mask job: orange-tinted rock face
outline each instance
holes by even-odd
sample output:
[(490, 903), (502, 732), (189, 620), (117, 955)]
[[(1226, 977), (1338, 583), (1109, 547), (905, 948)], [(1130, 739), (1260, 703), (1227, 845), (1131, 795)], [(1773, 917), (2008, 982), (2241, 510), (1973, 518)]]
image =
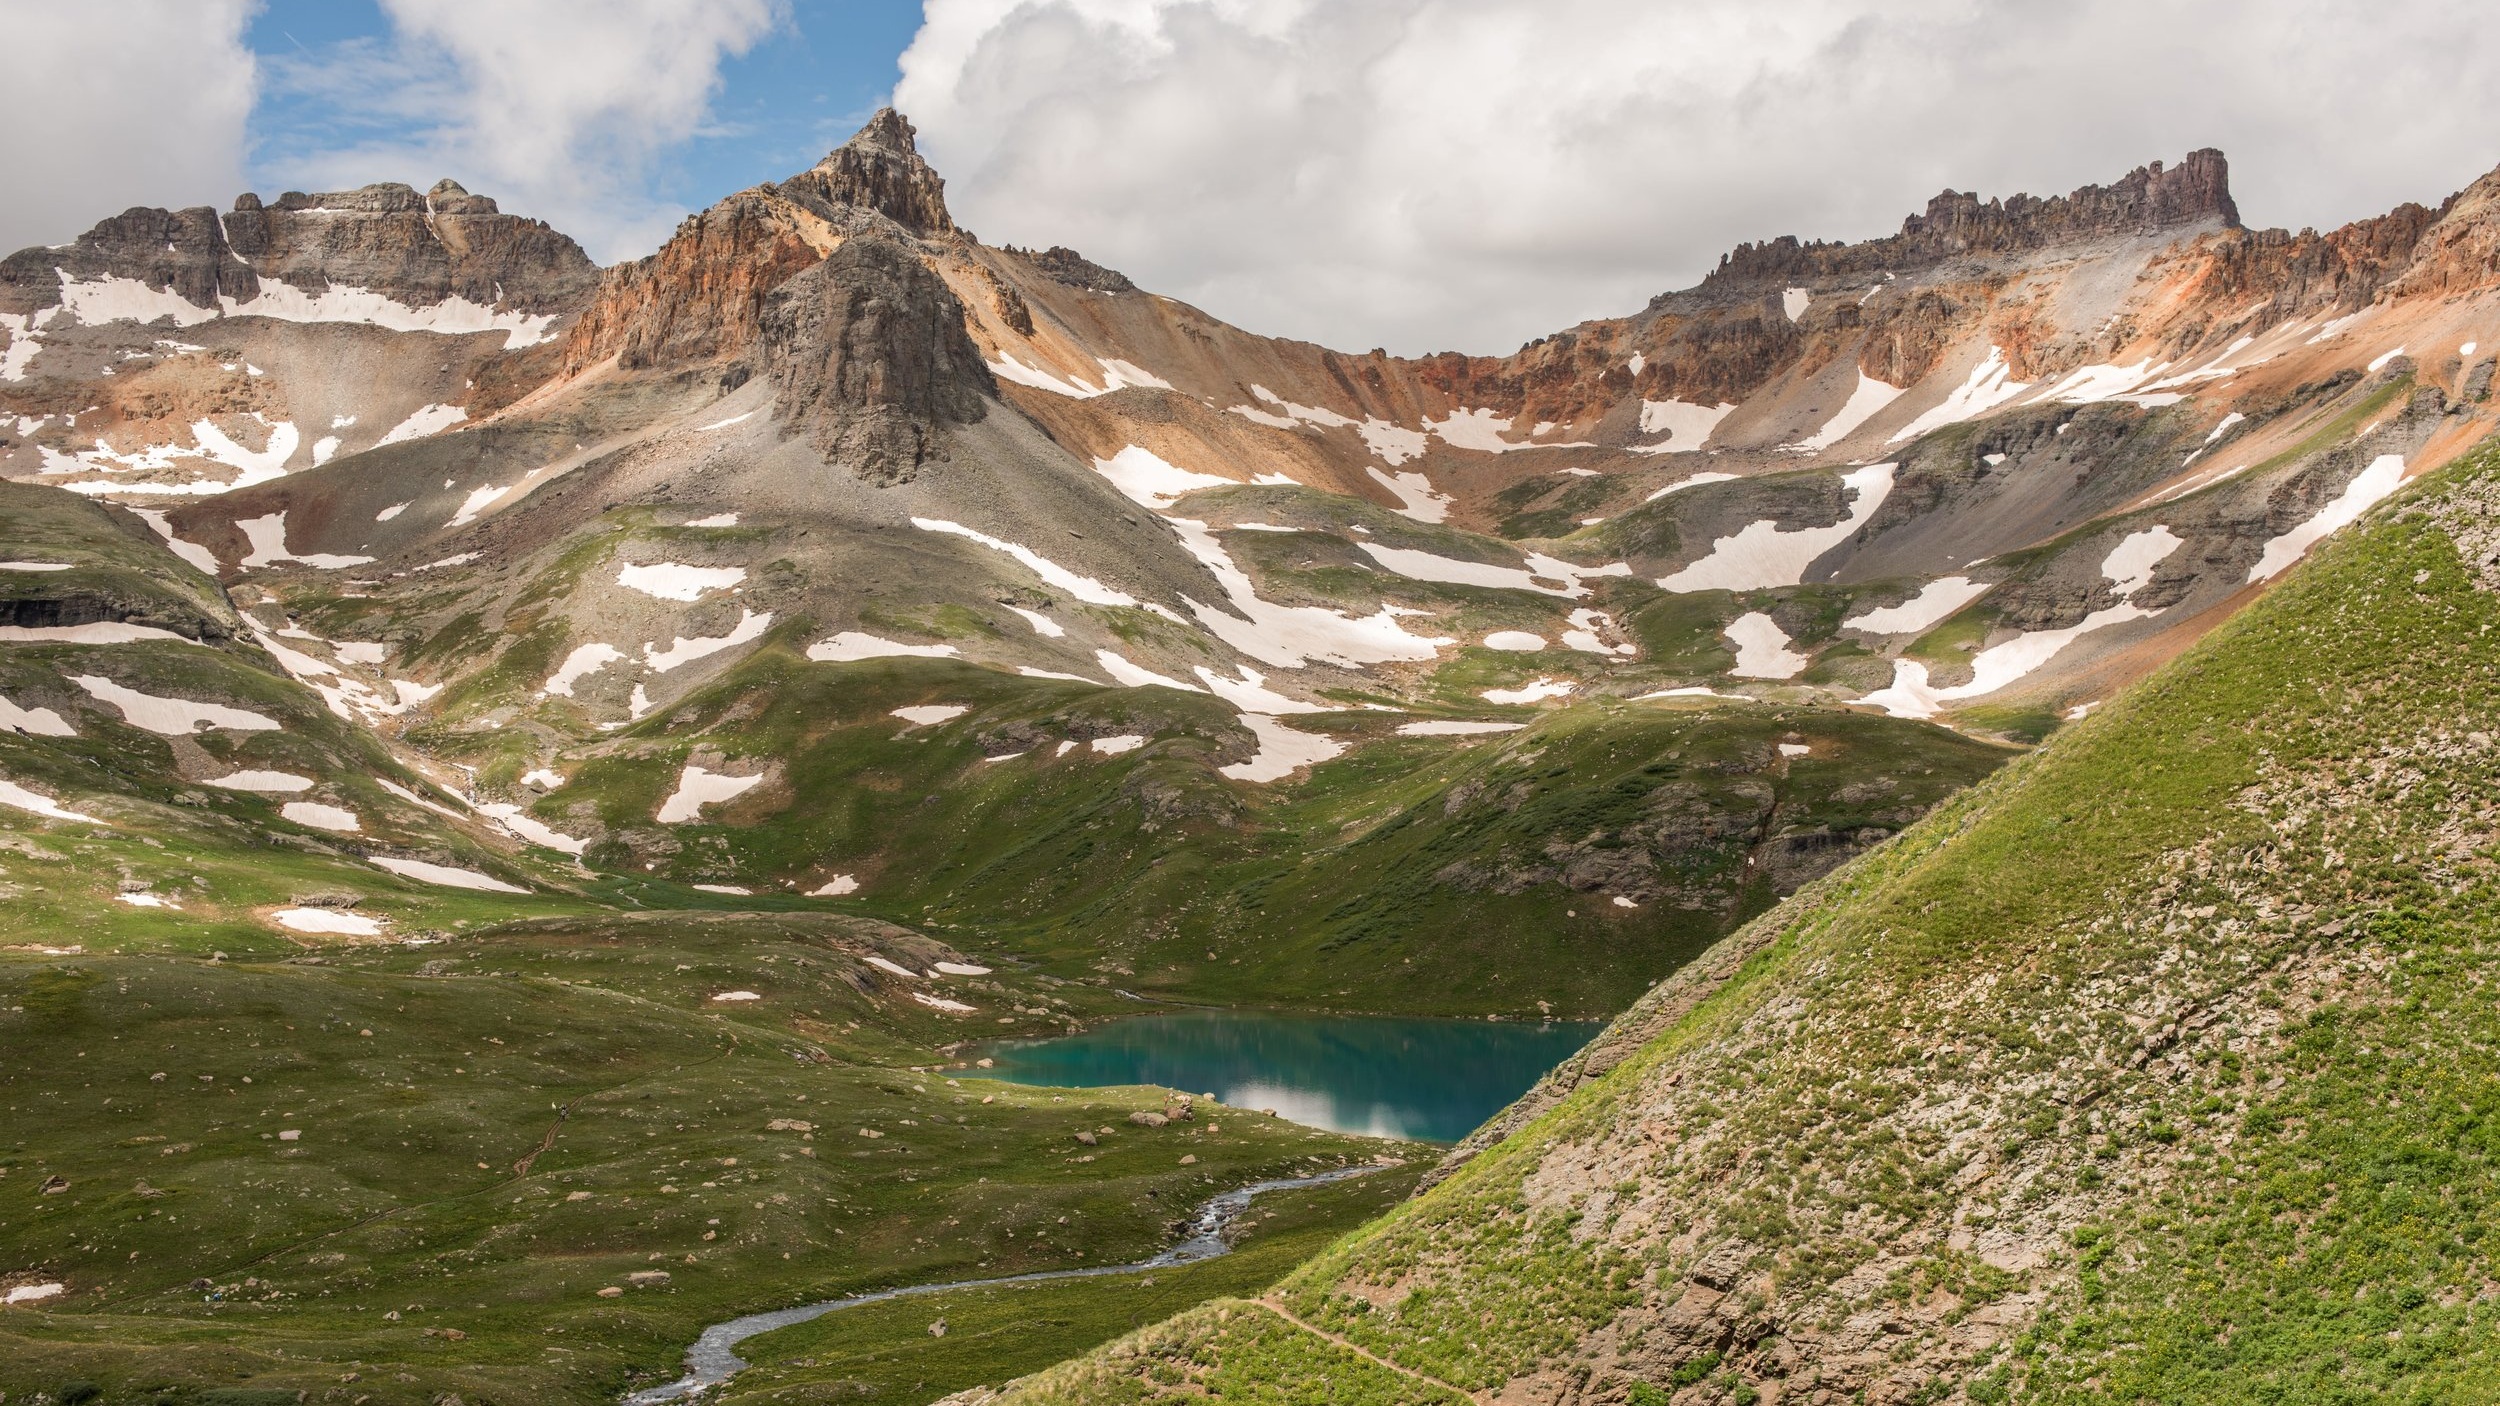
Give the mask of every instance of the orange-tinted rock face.
[(742, 355), (756, 338), (763, 298), (787, 279), (817, 263), (835, 244), (834, 232), (824, 219), (762, 188), (737, 194), (687, 219), (660, 252), (609, 271), (591, 308), (576, 323), (567, 342), (565, 364), (569, 374), (615, 356), (627, 368), (692, 363)]
[(628, 370), (744, 356), (756, 344), (765, 296), (827, 256), (862, 215), (874, 215), (923, 238), (951, 238), (958, 233), (944, 205), (943, 182), (917, 153), (910, 124), (888, 108), (817, 165), (786, 180), (740, 192), (687, 219), (655, 255), (609, 270), (592, 308), (574, 327), (564, 360), (569, 374), (614, 357)]

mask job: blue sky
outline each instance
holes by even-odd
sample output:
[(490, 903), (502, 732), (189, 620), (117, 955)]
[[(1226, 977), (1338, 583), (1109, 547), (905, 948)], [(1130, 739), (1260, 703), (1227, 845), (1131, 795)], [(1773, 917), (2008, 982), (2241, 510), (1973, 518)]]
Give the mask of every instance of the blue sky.
[[(709, 120), (690, 137), (657, 151), (634, 193), (657, 206), (697, 210), (730, 191), (801, 171), (846, 138), (889, 97), (897, 77), (896, 61), (922, 23), (920, 0), (782, 0), (782, 21), (750, 49), (723, 60)], [(393, 51), (394, 29), (376, 0), (267, 0), (245, 29), (244, 42), (260, 62), (261, 82), (248, 124), (247, 175), (267, 195), (295, 181), (306, 168), (351, 143), (386, 151), (422, 146), (428, 119), (402, 110), (387, 88), (342, 89), (328, 79), (360, 57), (387, 63)], [(371, 170), (364, 178), (426, 184), (443, 172), (393, 168)]]

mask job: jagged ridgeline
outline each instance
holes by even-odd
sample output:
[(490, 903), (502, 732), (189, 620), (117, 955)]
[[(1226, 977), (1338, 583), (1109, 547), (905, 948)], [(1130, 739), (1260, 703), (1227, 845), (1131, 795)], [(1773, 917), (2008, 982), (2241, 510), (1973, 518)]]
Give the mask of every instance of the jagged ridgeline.
[(1324, 1255), (1261, 1300), (1215, 1303), (1007, 1390), (1000, 1405), (1161, 1400), (1455, 1402), (1486, 1392), (1534, 1401), (2481, 1401), (2500, 1390), (2490, 1246), (2500, 1220), (2500, 1013), (2491, 999), (2500, 926), (2492, 858), (2500, 785), (2500, 450), (2486, 447), (2392, 503), (2272, 594), (2097, 715), (1736, 936), (1656, 990), (1447, 1166), (1439, 1186)]

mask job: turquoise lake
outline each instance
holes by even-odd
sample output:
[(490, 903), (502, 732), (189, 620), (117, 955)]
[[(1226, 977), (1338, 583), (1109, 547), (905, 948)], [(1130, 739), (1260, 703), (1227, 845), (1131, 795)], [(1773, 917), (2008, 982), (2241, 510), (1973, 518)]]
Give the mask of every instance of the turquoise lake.
[(1251, 1011), (1211, 1011), (1140, 1016), (1063, 1038), (990, 1044), (980, 1052), (996, 1061), (993, 1076), (1030, 1085), (1070, 1088), (1149, 1083), (1206, 1094), (1236, 1108), (1273, 1109), (1280, 1117), (1329, 1130), (1448, 1143), (1461, 1139), (1603, 1028), (1595, 1023), (1518, 1024), (1451, 1020), (1328, 1017)]

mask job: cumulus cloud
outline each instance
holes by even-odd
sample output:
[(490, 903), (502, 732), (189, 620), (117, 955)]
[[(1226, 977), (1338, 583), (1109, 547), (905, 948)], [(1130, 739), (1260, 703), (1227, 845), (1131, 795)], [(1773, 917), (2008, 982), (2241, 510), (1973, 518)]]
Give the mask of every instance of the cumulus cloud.
[(310, 189), (388, 179), (422, 181), (446, 173), (514, 210), (550, 220), (604, 260), (641, 253), (657, 244), (684, 211), (644, 194), (651, 165), (663, 152), (706, 129), (725, 58), (744, 53), (787, 19), (781, 0), (380, 0), (393, 36), (272, 64), (288, 92), (330, 104), (359, 139), (288, 154), (274, 162), (274, 173)]
[(250, 0), (93, 0), (84, 4), (9, 5), (10, 75), (0, 87), (0, 131), (8, 132), (6, 199), (0, 201), (0, 251), (69, 240), (100, 218), (133, 206), (216, 202), (240, 189), (247, 117), (254, 97), (255, 67), (242, 39)]
[(2230, 153), (2242, 214), (2254, 224), (2332, 225), (2414, 199), (2434, 203), (2500, 160), (2500, 91), (2481, 79), (2500, 61), (2500, 35), (2476, 0), (2356, 7), (2339, 0), (1780, 0), (930, 0), (896, 95), (944, 173), (957, 217), (992, 241), (1069, 245), (1251, 328), (1356, 348), (1501, 350), (1580, 318), (1635, 310), (1651, 292), (1692, 283), (1733, 243), (1781, 235), (1856, 238), (1888, 232), (1940, 188), (2052, 194), (2212, 144)]

